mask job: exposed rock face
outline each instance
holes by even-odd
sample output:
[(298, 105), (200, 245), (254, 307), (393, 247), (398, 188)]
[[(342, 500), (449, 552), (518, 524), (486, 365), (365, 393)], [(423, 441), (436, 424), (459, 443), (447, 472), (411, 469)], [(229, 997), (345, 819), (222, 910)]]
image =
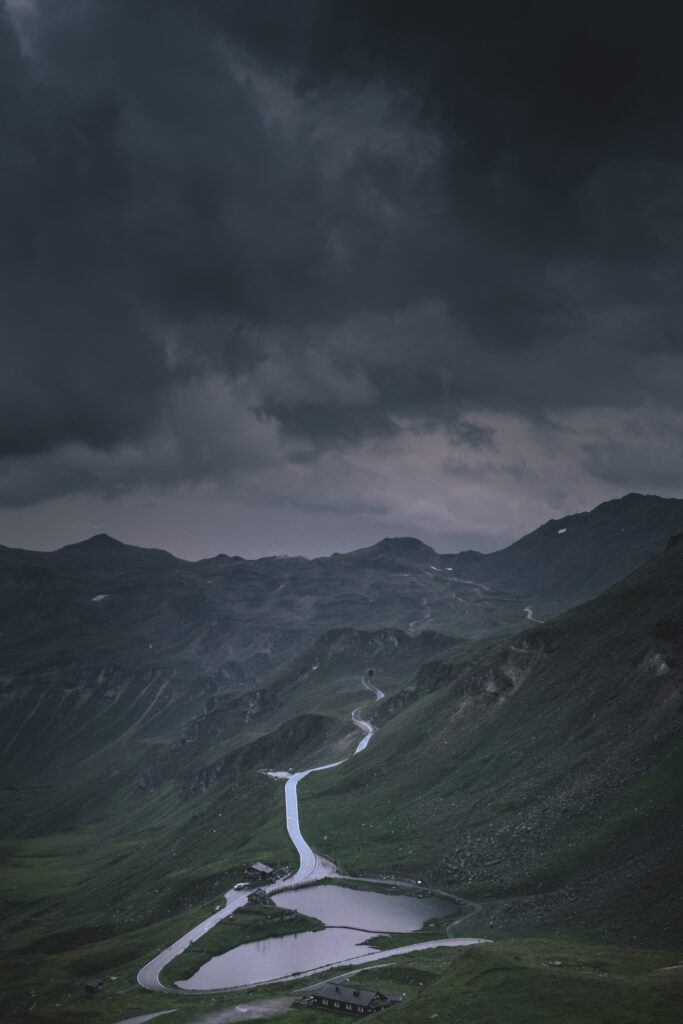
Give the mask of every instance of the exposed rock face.
[(245, 771), (256, 768), (280, 767), (294, 757), (300, 760), (322, 745), (334, 728), (333, 720), (317, 715), (301, 715), (284, 723), (276, 730), (236, 749), (210, 765), (195, 771), (188, 772), (182, 780), (184, 794), (189, 797), (204, 792), (217, 781), (227, 776), (236, 776)]
[(545, 649), (542, 636), (530, 630), (518, 647), (505, 645), (491, 663), (482, 668), (473, 660), (454, 658), (452, 649), (448, 660), (433, 658), (424, 664), (413, 681), (384, 702), (376, 715), (377, 723), (383, 723), (394, 717), (407, 707), (426, 695), (445, 688), (453, 695), (454, 699), (479, 696), (491, 700), (504, 699), (515, 692), (523, 683), (536, 660), (543, 655)]

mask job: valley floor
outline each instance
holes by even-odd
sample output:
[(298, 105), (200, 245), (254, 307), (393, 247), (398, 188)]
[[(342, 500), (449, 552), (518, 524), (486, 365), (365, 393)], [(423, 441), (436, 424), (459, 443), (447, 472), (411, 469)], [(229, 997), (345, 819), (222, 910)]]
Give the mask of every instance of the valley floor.
[[(680, 951), (651, 951), (540, 938), (497, 942), (491, 945), (416, 954), (354, 974), (354, 981), (363, 987), (406, 994), (405, 1002), (389, 1011), (395, 1024), (422, 1024), (434, 1019), (443, 1024), (599, 1024), (679, 1024), (683, 993), (683, 966)], [(333, 1019), (328, 1012), (291, 1006), (302, 990), (302, 983), (283, 986), (271, 986), (247, 994), (188, 998), (139, 992), (117, 997), (112, 991), (91, 997), (69, 998), (64, 1006), (36, 1006), (28, 1015), (1, 1017), (9, 1024), (123, 1024), (154, 1013), (164, 1014), (154, 1018), (174, 1024), (230, 1024), (237, 1020), (271, 1019), (272, 1024), (323, 1024)], [(346, 975), (327, 971), (327, 976), (342, 980)]]

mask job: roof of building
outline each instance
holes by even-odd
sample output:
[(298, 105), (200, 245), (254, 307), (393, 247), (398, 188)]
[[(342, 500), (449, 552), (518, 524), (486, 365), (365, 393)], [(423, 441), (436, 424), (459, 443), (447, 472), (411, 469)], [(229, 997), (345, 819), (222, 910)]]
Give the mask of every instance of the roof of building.
[(388, 1002), (392, 1000), (375, 990), (364, 990), (336, 984), (332, 982), (324, 982), (311, 990), (315, 995), (325, 998), (354, 1005), (368, 1006), (375, 1001), (382, 1002)]
[(262, 862), (258, 861), (251, 865), (252, 869), (262, 873), (269, 874), (273, 873), (273, 868), (270, 867)]

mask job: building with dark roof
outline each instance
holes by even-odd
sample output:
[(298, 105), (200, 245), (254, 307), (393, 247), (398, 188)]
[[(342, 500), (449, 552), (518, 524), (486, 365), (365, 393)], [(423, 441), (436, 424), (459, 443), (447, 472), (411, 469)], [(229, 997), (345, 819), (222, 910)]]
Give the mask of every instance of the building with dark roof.
[(257, 888), (248, 894), (247, 901), (249, 905), (274, 905), (274, 902), (270, 896), (261, 888)]
[(393, 995), (387, 996), (376, 990), (366, 990), (338, 984), (334, 982), (324, 982), (314, 988), (306, 1001), (310, 1005), (338, 1012), (363, 1015), (382, 1011), (400, 1001), (402, 997)]
[(274, 875), (274, 869), (262, 862), (258, 861), (251, 865), (251, 872), (261, 878), (268, 878)]

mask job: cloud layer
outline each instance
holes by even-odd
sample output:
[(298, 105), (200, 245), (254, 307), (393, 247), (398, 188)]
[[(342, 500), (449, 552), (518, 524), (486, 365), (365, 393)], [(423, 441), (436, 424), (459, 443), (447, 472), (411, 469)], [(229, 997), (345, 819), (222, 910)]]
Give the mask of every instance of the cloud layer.
[[(682, 494), (678, 459), (683, 393), (681, 338), (681, 66), (676, 47), (683, 20), (675, 5), (654, 3), (636, 17), (617, 4), (528, 5), (521, 15), (507, 4), (457, 5), (319, 0), (292, 4), (205, 0), (65, 0), (5, 0), (0, 9), (1, 160), (0, 290), (3, 372), (0, 376), (0, 523), (5, 539), (48, 546), (97, 507), (108, 528), (136, 540), (134, 508), (179, 509), (213, 522), (202, 547), (259, 546), (239, 517), (259, 525), (272, 548), (322, 550), (373, 540), (382, 532), (414, 532), (443, 545), (496, 545), (543, 519), (634, 488)], [(175, 549), (198, 551), (173, 531)]]

